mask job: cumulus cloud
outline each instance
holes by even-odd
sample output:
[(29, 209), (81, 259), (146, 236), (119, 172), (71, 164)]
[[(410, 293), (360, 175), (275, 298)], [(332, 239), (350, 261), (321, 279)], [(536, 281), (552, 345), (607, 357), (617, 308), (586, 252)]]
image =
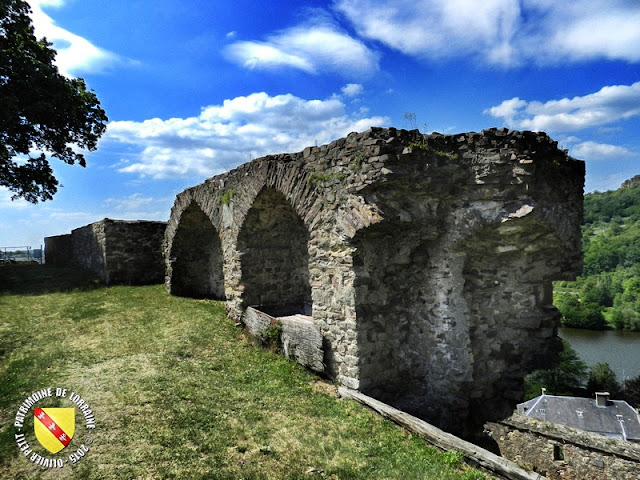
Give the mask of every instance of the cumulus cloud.
[(598, 143), (591, 141), (585, 141), (577, 144), (570, 149), (572, 155), (578, 158), (588, 160), (612, 160), (619, 159), (622, 157), (628, 157), (633, 155), (633, 152), (627, 148), (610, 144)]
[(585, 128), (604, 125), (625, 119), (640, 115), (640, 81), (630, 85), (623, 85), (607, 86), (596, 92), (588, 95), (549, 101), (543, 103), (536, 101), (527, 102), (517, 97), (504, 101), (499, 105), (490, 108), (483, 112), (494, 117), (503, 119), (507, 125), (517, 128), (537, 131), (546, 130), (557, 132), (577, 131)]
[(545, 40), (547, 51), (574, 60), (582, 60), (597, 57), (635, 62), (640, 61), (640, 5), (636, 0), (613, 0), (606, 2), (594, 2), (590, 0), (580, 0), (568, 3), (564, 2), (536, 1), (528, 0), (536, 8), (541, 3), (547, 14), (544, 31), (538, 36), (538, 40)]
[(344, 103), (336, 96), (323, 100), (306, 100), (290, 94), (271, 96), (263, 92), (226, 100), (220, 105), (207, 106), (196, 116), (186, 118), (152, 119), (141, 122), (117, 121), (109, 124), (103, 141), (123, 143), (138, 146), (142, 151), (132, 160), (123, 159), (118, 171), (156, 178), (195, 177), (206, 177), (225, 171), (251, 159), (271, 153), (292, 152), (299, 151), (310, 145), (326, 143), (354, 131), (362, 131), (374, 126), (383, 126), (389, 122), (389, 118), (377, 116), (367, 117), (365, 110), (354, 114), (347, 114)]
[(363, 85), (359, 84), (350, 83), (346, 85), (341, 89), (342, 94), (348, 97), (354, 97), (360, 95), (363, 91)]
[(378, 57), (360, 41), (353, 38), (330, 23), (320, 23), (296, 26), (273, 35), (262, 41), (237, 41), (227, 46), (224, 51), (228, 59), (248, 69), (262, 69), (293, 68), (313, 74), (321, 72), (334, 72), (346, 77), (369, 75), (378, 68)]
[(351, 22), (361, 36), (381, 42), (390, 47), (410, 55), (439, 58), (466, 51), (470, 53), (482, 51), (496, 63), (508, 62), (512, 54), (510, 41), (514, 34), (520, 14), (518, 2), (509, 0), (491, 0), (483, 2), (476, 2), (472, 0), (450, 0), (446, 2), (435, 0), (393, 0), (382, 2), (375, 0), (338, 0), (335, 5), (337, 10)]
[(476, 58), (493, 65), (510, 66), (532, 61), (543, 64), (599, 58), (617, 59), (635, 62), (640, 61), (640, 4), (635, 0), (612, 0), (608, 2), (594, 2), (590, 0), (575, 0), (571, 2), (560, 2), (548, 0), (490, 0), (479, 2), (472, 0), (389, 0), (382, 2), (375, 0), (336, 0), (335, 8), (353, 24), (359, 35), (382, 43), (405, 54), (433, 59), (464, 56)]
[(57, 54), (55, 62), (61, 74), (70, 77), (85, 73), (101, 72), (113, 65), (121, 62), (124, 60), (114, 53), (96, 46), (84, 38), (56, 25), (53, 19), (43, 11), (42, 7), (60, 7), (64, 5), (65, 0), (28, 0), (33, 12), (31, 16), (37, 38), (46, 37), (56, 50)]

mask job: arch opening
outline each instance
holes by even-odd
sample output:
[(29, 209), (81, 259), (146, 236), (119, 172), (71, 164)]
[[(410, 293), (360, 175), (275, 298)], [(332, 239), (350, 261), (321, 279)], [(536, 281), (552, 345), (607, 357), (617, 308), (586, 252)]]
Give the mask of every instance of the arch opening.
[(422, 389), (429, 375), (426, 349), (432, 343), (434, 335), (430, 317), (430, 309), (432, 290), (428, 276), (429, 266), (429, 248), (419, 233), (397, 224), (386, 224), (362, 230), (354, 239), (355, 253), (353, 257), (355, 297), (359, 359), (360, 391), (410, 411), (416, 411), (416, 398), (423, 395)]
[(216, 229), (209, 218), (202, 210), (196, 202), (192, 202), (182, 214), (178, 228), (174, 237), (170, 257), (171, 277), (170, 292), (175, 295), (197, 298), (225, 299), (223, 267), (223, 253), (220, 238)]
[(243, 307), (254, 307), (273, 316), (282, 316), (300, 313), (311, 316), (311, 290), (309, 280), (309, 257), (308, 248), (309, 234), (302, 220), (283, 195), (274, 189), (265, 187), (258, 195), (247, 214), (238, 237), (237, 247), (241, 257), (241, 284), (243, 288)]

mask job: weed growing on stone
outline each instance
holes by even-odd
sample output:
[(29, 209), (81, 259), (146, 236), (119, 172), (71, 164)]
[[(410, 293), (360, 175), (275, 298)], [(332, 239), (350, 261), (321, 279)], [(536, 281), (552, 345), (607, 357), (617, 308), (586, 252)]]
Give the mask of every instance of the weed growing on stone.
[(221, 203), (228, 206), (231, 200), (237, 193), (236, 189), (232, 187), (232, 189), (224, 191), (219, 200), (220, 202)]
[(349, 165), (350, 170), (353, 171), (360, 170), (362, 164), (366, 157), (365, 153), (361, 151), (357, 151), (353, 156), (353, 161), (354, 162)]
[(317, 187), (334, 180), (341, 182), (348, 176), (344, 173), (329, 172), (325, 173), (313, 172), (307, 179), (307, 184), (313, 187)]
[(279, 319), (275, 319), (266, 329), (264, 335), (264, 339), (267, 347), (276, 351), (276, 352), (280, 352), (281, 348), (282, 324)]

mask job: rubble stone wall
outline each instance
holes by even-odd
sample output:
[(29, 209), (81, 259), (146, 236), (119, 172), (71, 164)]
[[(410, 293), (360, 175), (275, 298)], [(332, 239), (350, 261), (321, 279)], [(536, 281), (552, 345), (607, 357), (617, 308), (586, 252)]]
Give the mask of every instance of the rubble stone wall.
[[(376, 128), (301, 152), (262, 157), (178, 194), (165, 232), (166, 287), (174, 294), (199, 293), (225, 300), (229, 314), (239, 322), (250, 305), (277, 316), (299, 313), (310, 315), (324, 338), (326, 372), (346, 386), (360, 390), (451, 431), (481, 427), (485, 420), (506, 417), (523, 394), (523, 377), (534, 369), (553, 364), (560, 346), (557, 331), (559, 314), (552, 304), (551, 280), (572, 279), (581, 269), (580, 228), (585, 164), (569, 157), (546, 134), (493, 129), (454, 135), (424, 135), (417, 131)], [(187, 253), (189, 243), (200, 234), (204, 239), (200, 258), (216, 260), (196, 261)]]
[(65, 234), (45, 238), (45, 264), (62, 266), (67, 265), (72, 255), (72, 234)]
[(517, 463), (524, 468), (535, 471), (550, 479), (576, 480), (597, 479), (638, 480), (640, 476), (640, 444), (607, 437), (540, 420), (516, 415), (498, 423), (488, 422), (487, 428), (498, 445), (502, 456)]
[(100, 221), (72, 230), (72, 234), (55, 237), (49, 237), (45, 239), (47, 263), (59, 265), (74, 265), (95, 273), (107, 284), (145, 284), (160, 283), (164, 282), (165, 268), (162, 247), (166, 222), (134, 221), (127, 221), (104, 219)]

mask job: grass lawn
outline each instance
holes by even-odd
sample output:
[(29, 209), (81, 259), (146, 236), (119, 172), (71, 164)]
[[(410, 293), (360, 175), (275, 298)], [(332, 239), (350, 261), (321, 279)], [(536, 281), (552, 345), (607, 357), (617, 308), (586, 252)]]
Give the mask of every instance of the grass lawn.
[[(90, 479), (322, 479), (484, 479), (480, 472), (467, 468), (456, 453), (438, 451), (356, 403), (336, 398), (335, 386), (274, 353), (255, 347), (226, 316), (221, 302), (171, 297), (161, 285), (138, 287), (103, 287), (84, 274), (54, 267), (9, 265), (0, 267), (0, 479), (65, 478)], [(97, 422), (96, 430), (85, 430), (84, 417), (76, 410), (76, 432), (70, 445), (54, 456), (41, 447), (33, 434), (33, 408), (28, 412), (23, 431), (33, 451), (50, 458), (66, 458), (91, 436), (88, 454), (73, 466), (70, 462), (61, 469), (46, 469), (30, 462), (16, 446), (14, 421), (18, 408), (29, 394), (47, 387), (62, 387), (74, 391), (90, 404)], [(35, 406), (70, 406), (69, 400), (42, 399)]]

